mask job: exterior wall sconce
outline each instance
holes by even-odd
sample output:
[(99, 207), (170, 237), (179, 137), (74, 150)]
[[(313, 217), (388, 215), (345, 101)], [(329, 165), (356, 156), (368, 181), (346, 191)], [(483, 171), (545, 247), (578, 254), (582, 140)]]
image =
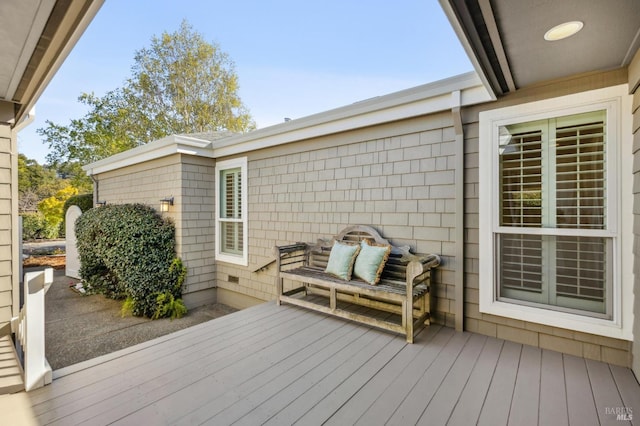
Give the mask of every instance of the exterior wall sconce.
[(104, 207), (107, 203), (106, 201), (102, 201), (98, 200), (97, 202), (96, 200), (95, 206), (96, 208), (100, 207)]
[(172, 196), (170, 197), (166, 197), (160, 200), (160, 211), (163, 212), (168, 212), (169, 210), (169, 206), (173, 206), (174, 204), (174, 197)]

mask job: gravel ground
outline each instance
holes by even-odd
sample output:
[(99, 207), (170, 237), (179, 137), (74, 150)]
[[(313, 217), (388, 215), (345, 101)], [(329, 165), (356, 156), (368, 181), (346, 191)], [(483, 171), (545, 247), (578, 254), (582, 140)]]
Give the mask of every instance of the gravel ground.
[(63, 270), (54, 272), (54, 282), (46, 295), (45, 313), (46, 343), (46, 357), (54, 370), (109, 353), (234, 312), (235, 310), (223, 304), (212, 304), (192, 309), (182, 318), (173, 320), (167, 319), (153, 320), (136, 317), (121, 317), (120, 313), (121, 301), (108, 299), (101, 295), (81, 295), (70, 289), (69, 283), (75, 284), (79, 281), (65, 276)]

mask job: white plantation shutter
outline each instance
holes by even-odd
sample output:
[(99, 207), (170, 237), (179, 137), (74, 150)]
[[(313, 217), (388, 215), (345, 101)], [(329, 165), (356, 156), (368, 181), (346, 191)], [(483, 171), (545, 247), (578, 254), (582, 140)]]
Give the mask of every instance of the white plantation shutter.
[[(602, 111), (514, 125), (500, 127), (499, 166), (499, 185), (500, 195), (499, 225), (503, 231), (496, 234), (497, 270), (500, 296), (522, 302), (550, 305), (558, 309), (577, 309), (600, 314), (607, 314), (607, 291), (611, 276), (611, 239), (589, 234), (606, 228), (606, 113)], [(562, 229), (581, 230), (580, 235), (563, 235)]]
[(556, 192), (557, 226), (563, 228), (598, 229), (605, 229), (605, 167), (604, 120), (556, 128)]
[(607, 251), (607, 242), (605, 238), (589, 237), (557, 237), (556, 248), (556, 294), (559, 299), (568, 298), (565, 303), (571, 307), (589, 306), (591, 311), (604, 313), (605, 309), (607, 282)]
[(501, 235), (500, 242), (500, 251), (503, 255), (500, 264), (500, 275), (502, 279), (502, 287), (508, 289), (519, 290), (538, 293), (542, 293), (542, 275), (543, 267), (542, 244), (541, 237), (536, 235), (510, 234)]
[(242, 253), (243, 235), (242, 210), (242, 194), (241, 181), (242, 173), (240, 168), (235, 168), (221, 171), (221, 200), (223, 204), (221, 210), (221, 217), (220, 217), (222, 237), (222, 251), (228, 253), (238, 254)]
[(542, 130), (536, 129), (512, 135), (510, 143), (505, 146), (501, 159), (501, 213), (500, 221), (502, 226), (540, 226), (542, 222), (542, 204), (541, 200), (542, 182)]

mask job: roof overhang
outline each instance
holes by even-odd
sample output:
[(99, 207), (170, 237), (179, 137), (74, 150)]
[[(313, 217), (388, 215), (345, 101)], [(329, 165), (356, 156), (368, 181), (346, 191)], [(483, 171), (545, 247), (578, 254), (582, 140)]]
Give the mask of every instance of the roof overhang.
[(21, 0), (0, 3), (0, 37), (4, 42), (0, 52), (0, 122), (8, 123), (14, 126), (19, 125), (33, 108), (37, 100), (60, 67), (105, 0)]
[[(505, 94), (546, 81), (557, 80), (570, 76), (594, 72), (605, 71), (626, 67), (631, 61), (640, 46), (640, 2), (636, 0), (590, 0), (538, 1), (486, 0), (439, 0), (443, 9), (475, 68), (483, 81), (495, 95)], [(545, 33), (554, 26), (568, 21), (579, 21), (585, 24), (583, 29), (573, 36), (557, 41), (544, 40)]]
[(212, 141), (195, 138), (184, 135), (171, 135), (164, 138), (132, 149), (112, 156), (82, 167), (88, 175), (95, 175), (157, 159), (177, 154), (182, 154), (206, 157), (213, 157), (212, 147)]
[(491, 96), (476, 73), (471, 72), (451, 78), (359, 102), (343, 107), (246, 133), (227, 137), (213, 141), (178, 135), (170, 136), (82, 167), (88, 174), (93, 175), (179, 153), (216, 158), (225, 157), (295, 142), (431, 114), (443, 111), (450, 111), (456, 107), (472, 105), (489, 101)]

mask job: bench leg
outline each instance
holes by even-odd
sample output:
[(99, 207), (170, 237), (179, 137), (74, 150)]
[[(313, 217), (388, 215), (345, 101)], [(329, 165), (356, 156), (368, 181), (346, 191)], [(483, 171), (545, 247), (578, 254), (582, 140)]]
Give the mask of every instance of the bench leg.
[(413, 330), (414, 332), (413, 325), (414, 324), (413, 317), (413, 300), (409, 299), (403, 303), (404, 310), (403, 315), (403, 320), (406, 324), (404, 326), (406, 331), (407, 343), (413, 343)]
[(424, 323), (426, 326), (430, 325), (430, 292), (427, 292), (423, 297), (423, 302), (425, 307), (424, 309), (427, 314), (427, 317)]
[(281, 301), (281, 297), (283, 294), (283, 279), (281, 279), (278, 274), (278, 276), (276, 276), (276, 282), (277, 294), (276, 303), (279, 307), (282, 303)]
[(336, 291), (335, 287), (331, 287), (330, 290), (330, 308), (331, 310), (335, 310), (337, 306), (337, 298)]

